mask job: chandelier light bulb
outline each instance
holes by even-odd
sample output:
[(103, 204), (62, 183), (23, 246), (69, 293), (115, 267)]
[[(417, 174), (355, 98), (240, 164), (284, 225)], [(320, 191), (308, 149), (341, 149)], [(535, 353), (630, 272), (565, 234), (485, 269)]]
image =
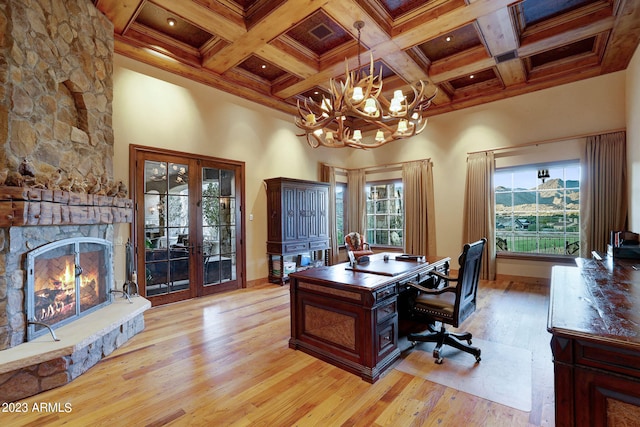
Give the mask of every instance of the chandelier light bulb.
[(355, 88), (354, 86), (352, 98), (353, 100), (358, 102), (363, 100), (364, 98), (363, 90), (361, 87), (357, 86)]
[(375, 139), (377, 142), (381, 142), (384, 141), (385, 137), (384, 138), (384, 133), (382, 130), (378, 130), (376, 133)]
[(315, 135), (319, 136), (323, 134), (323, 129), (321, 128), (314, 131), (314, 133)]
[(360, 130), (354, 130), (353, 135), (353, 139), (357, 141), (361, 141), (362, 139), (362, 135)]
[(332, 143), (334, 140), (333, 132), (330, 131), (326, 132), (325, 140)]
[(390, 102), (389, 110), (390, 112), (395, 113), (399, 112), (402, 108), (401, 103), (401, 101), (394, 97)]
[(315, 114), (311, 113), (306, 116), (306, 120), (307, 124), (313, 125), (317, 123), (316, 122)]
[(405, 120), (401, 120), (398, 122), (397, 131), (400, 133), (404, 133), (408, 130), (407, 121)]
[(377, 112), (377, 108), (375, 100), (372, 98), (368, 98), (365, 102), (364, 111), (369, 114), (373, 114)]

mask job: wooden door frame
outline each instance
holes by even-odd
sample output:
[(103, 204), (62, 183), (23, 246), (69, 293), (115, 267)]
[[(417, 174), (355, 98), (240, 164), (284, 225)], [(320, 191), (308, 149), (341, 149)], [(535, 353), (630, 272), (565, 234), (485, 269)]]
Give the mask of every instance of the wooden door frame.
[[(240, 285), (231, 289), (242, 288), (246, 288), (246, 233), (244, 209), (245, 203), (245, 162), (167, 149), (131, 144), (129, 147), (130, 195), (133, 201), (134, 211), (134, 217), (131, 223), (131, 239), (138, 268), (144, 265), (145, 246), (144, 242), (139, 242), (138, 235), (138, 221), (139, 209), (143, 209), (145, 200), (138, 200), (137, 191), (139, 185), (144, 185), (144, 165), (140, 165), (140, 171), (137, 164), (137, 158), (140, 153), (163, 156), (177, 156), (194, 161), (203, 161), (225, 164), (230, 168), (238, 171), (236, 178), (239, 182), (240, 193), (236, 197), (238, 206), (239, 218), (236, 225), (236, 234), (239, 238), (236, 250), (236, 282)], [(178, 299), (169, 294), (151, 298), (152, 304), (157, 305), (173, 302)], [(189, 298), (203, 296), (212, 292), (197, 293), (194, 291), (195, 287), (191, 287)], [(190, 276), (202, 279), (202, 274), (198, 274), (195, 270), (195, 265), (190, 265)], [(222, 285), (216, 288), (221, 292), (231, 290), (229, 286)], [(198, 226), (202, 223), (199, 217)], [(188, 298), (179, 298), (183, 300)]]

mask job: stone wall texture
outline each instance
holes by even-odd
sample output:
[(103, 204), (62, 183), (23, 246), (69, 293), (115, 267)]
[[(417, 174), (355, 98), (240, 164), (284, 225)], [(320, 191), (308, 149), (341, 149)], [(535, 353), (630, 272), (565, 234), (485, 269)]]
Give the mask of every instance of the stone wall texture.
[(25, 158), (30, 161), (39, 175), (49, 176), (59, 169), (70, 176), (81, 178), (89, 175), (113, 177), (113, 146), (112, 113), (113, 24), (96, 9), (91, 0), (3, 0), (0, 4), (0, 170), (15, 171)]
[[(5, 184), (5, 178), (19, 171), (19, 167), (26, 159), (34, 171), (34, 175), (45, 180), (61, 172), (76, 182), (85, 181), (88, 176), (113, 178), (112, 84), (114, 39), (112, 22), (96, 9), (91, 0), (1, 0), (0, 5), (0, 185)], [(0, 350), (17, 345), (24, 341), (24, 252), (46, 242), (87, 232), (75, 227), (45, 227), (20, 232), (4, 228), (0, 230)], [(27, 247), (21, 236), (25, 232), (31, 234)], [(109, 234), (111, 229), (103, 228), (99, 234)], [(96, 229), (89, 228), (89, 234)]]

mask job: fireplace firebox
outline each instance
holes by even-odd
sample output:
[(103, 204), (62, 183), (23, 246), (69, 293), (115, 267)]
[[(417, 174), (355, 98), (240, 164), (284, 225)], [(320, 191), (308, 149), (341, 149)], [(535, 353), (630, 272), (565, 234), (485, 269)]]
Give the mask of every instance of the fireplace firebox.
[(46, 244), (27, 253), (26, 257), (27, 285), (26, 299), (27, 321), (27, 339), (31, 340), (60, 326), (66, 324), (109, 304), (112, 279), (113, 262), (112, 258), (113, 248), (111, 242), (104, 239), (85, 237), (75, 237)]

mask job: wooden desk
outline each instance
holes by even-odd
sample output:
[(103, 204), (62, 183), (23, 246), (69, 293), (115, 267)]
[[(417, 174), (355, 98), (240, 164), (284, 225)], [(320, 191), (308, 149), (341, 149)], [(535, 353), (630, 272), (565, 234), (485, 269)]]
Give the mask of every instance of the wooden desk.
[(601, 261), (578, 259), (578, 267), (564, 266), (555, 266), (552, 271), (551, 294), (548, 321), (548, 330), (552, 335), (551, 344), (554, 360), (555, 384), (556, 426), (586, 426), (637, 425), (640, 415), (640, 272), (633, 268), (636, 263), (629, 261), (615, 261), (608, 259)]
[(448, 273), (449, 258), (427, 257), (426, 262), (406, 261), (395, 261), (395, 254), (389, 254), (389, 261), (385, 262), (381, 253), (371, 256), (370, 265), (350, 269), (347, 263), (307, 270), (290, 274), (291, 318), (291, 335), (289, 346), (294, 349), (298, 349), (360, 376), (365, 380), (373, 383), (400, 355), (398, 344), (398, 296), (406, 287), (407, 281), (422, 282), (428, 278), (429, 271), (436, 270)]

